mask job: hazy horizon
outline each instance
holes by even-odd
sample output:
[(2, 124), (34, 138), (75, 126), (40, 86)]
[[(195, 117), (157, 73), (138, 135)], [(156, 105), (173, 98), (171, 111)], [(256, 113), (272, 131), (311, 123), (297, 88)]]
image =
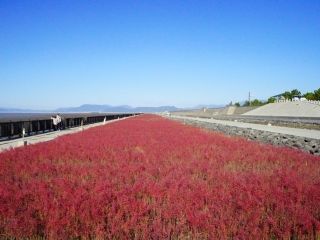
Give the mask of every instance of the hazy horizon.
[(140, 106), (136, 106), (125, 104), (114, 105), (108, 104), (98, 104), (86, 103), (76, 106), (61, 106), (54, 108), (32, 108), (14, 107), (10, 107), (0, 106), (0, 109), (8, 109), (25, 110), (44, 111), (55, 111), (61, 109), (73, 108), (77, 108), (86, 105), (102, 106), (119, 107), (124, 107), (124, 106), (132, 108), (149, 108), (168, 107), (185, 108), (194, 108), (204, 106), (206, 106), (221, 107), (227, 104), (201, 104), (190, 106), (186, 106), (166, 105), (162, 105), (144, 106), (145, 105)]

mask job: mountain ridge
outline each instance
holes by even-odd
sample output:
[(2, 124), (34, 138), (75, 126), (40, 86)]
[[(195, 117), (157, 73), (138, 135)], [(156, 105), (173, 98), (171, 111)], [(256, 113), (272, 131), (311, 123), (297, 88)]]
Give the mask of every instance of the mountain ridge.
[(106, 104), (83, 104), (76, 107), (63, 107), (55, 109), (49, 110), (40, 110), (28, 109), (12, 108), (8, 108), (0, 107), (0, 113), (48, 113), (53, 112), (70, 113), (93, 112), (115, 112), (120, 113), (129, 112), (127, 113), (136, 112), (151, 113), (155, 112), (174, 111), (193, 109), (202, 108), (204, 107), (215, 108), (223, 107), (225, 105), (213, 105), (215, 104), (207, 105), (198, 105), (194, 107), (184, 108), (179, 108), (175, 106), (165, 105), (166, 106), (146, 107), (134, 107), (127, 105), (122, 105), (114, 106)]
[(8, 108), (0, 107), (0, 113), (45, 113), (54, 112), (69, 113), (74, 112), (72, 113), (91, 112), (117, 112), (121, 113), (128, 112), (155, 112), (172, 111), (176, 111), (180, 109), (174, 106), (169, 106), (147, 107), (133, 107), (128, 105), (110, 106), (112, 105), (84, 104), (83, 105), (76, 107), (65, 107), (49, 110), (36, 110), (32, 109), (12, 108)]
[(169, 106), (149, 107), (133, 107), (126, 105), (113, 106), (109, 105), (86, 104), (85, 104), (82, 105), (78, 107), (73, 107), (59, 108), (55, 110), (58, 112), (121, 112), (154, 112), (171, 111), (175, 111), (180, 109), (174, 106)]

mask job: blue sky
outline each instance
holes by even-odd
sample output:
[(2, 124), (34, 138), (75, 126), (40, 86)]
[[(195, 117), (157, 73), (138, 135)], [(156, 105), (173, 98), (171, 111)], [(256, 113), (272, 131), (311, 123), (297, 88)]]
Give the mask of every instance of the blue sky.
[(255, 98), (264, 99), (288, 89), (298, 88), (303, 92), (312, 91), (320, 86), (320, 1), (270, 0), (238, 1), (175, 1), (171, 0), (135, 1), (46, 1), (0, 0), (0, 106), (40, 109), (53, 109), (57, 107), (76, 106), (86, 103), (101, 104), (143, 106), (174, 105), (181, 107), (193, 106), (199, 104), (222, 104), (246, 99), (249, 89)]

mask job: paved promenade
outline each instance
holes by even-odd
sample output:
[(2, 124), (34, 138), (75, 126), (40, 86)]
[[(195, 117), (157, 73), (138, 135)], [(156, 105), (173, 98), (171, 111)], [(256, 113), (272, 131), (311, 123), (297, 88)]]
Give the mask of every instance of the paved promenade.
[(227, 126), (233, 126), (243, 128), (252, 129), (271, 132), (276, 133), (286, 134), (295, 136), (309, 138), (316, 139), (320, 139), (320, 131), (318, 130), (313, 130), (297, 128), (293, 128), (276, 126), (271, 126), (260, 124), (248, 123), (232, 121), (222, 120), (211, 119), (201, 118), (192, 117), (178, 116), (171, 116), (171, 118), (184, 119), (188, 119), (197, 121), (210, 123), (219, 124)]

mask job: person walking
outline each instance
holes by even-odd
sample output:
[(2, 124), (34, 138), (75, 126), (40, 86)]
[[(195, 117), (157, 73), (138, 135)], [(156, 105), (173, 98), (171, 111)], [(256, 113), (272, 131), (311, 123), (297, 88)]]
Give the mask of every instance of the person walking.
[(51, 118), (53, 122), (54, 131), (58, 130), (57, 129), (57, 124), (58, 126), (57, 119), (55, 116), (51, 116)]
[(59, 130), (60, 132), (61, 126), (61, 121), (62, 121), (60, 116), (59, 115), (58, 113), (56, 116), (52, 116), (51, 118), (53, 122), (54, 128), (55, 131)]
[(57, 122), (57, 126), (59, 131), (61, 130), (62, 120), (59, 114), (56, 115)]

